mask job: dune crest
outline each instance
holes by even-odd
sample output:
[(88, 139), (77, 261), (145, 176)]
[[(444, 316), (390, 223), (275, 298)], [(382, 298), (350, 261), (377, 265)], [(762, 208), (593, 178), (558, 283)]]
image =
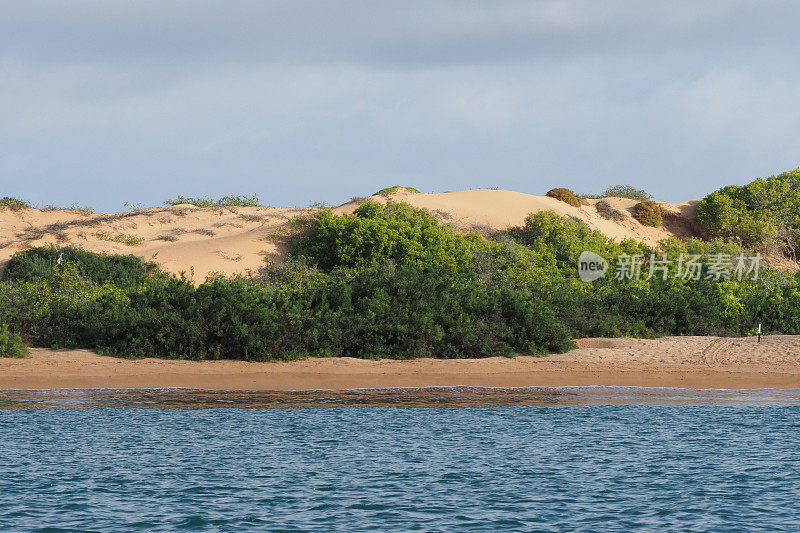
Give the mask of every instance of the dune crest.
[[(513, 226), (522, 225), (530, 213), (548, 211), (584, 222), (590, 229), (597, 230), (615, 240), (632, 239), (656, 246), (660, 240), (670, 237), (687, 238), (694, 235), (691, 224), (698, 201), (689, 201), (675, 204), (658, 201), (666, 213), (664, 224), (657, 228), (645, 226), (633, 218), (633, 207), (639, 201), (622, 198), (612, 198), (583, 200), (581, 207), (574, 207), (554, 198), (504, 190), (486, 189), (473, 189), (464, 191), (441, 193), (397, 194), (390, 196), (392, 200), (405, 202), (415, 207), (427, 209), (444, 222), (452, 225), (461, 230), (503, 230)], [(601, 200), (607, 202), (611, 208), (620, 212), (622, 220), (606, 219), (596, 207)], [(385, 202), (385, 198), (376, 196), (369, 199)]]
[[(13, 254), (30, 246), (55, 245), (71, 245), (93, 252), (132, 254), (157, 263), (166, 271), (177, 274), (184, 273), (200, 284), (209, 274), (218, 273), (229, 275), (257, 271), (267, 259), (280, 262), (287, 252), (275, 235), (292, 217), (316, 213), (317, 208), (219, 207), (203, 208), (185, 204), (175, 206), (152, 208), (127, 213), (86, 215), (68, 210), (42, 210), (30, 208), (17, 211), (0, 207), (0, 269)], [(586, 200), (577, 208), (552, 198), (502, 190), (473, 189), (458, 192), (436, 193), (401, 192), (387, 196), (374, 195), (370, 200), (385, 202), (389, 199), (429, 210), (443, 222), (461, 231), (496, 231), (522, 224), (531, 212), (552, 211), (559, 215), (577, 219), (617, 241), (628, 238), (654, 245), (660, 240), (672, 236), (684, 238), (692, 235), (691, 222), (697, 201), (676, 204), (660, 203), (668, 214), (661, 228), (645, 227), (631, 216), (635, 200), (616, 198), (604, 199), (611, 207), (622, 214), (621, 220), (606, 219), (597, 209), (598, 200)], [(351, 213), (360, 203), (351, 202), (334, 208), (335, 213)]]

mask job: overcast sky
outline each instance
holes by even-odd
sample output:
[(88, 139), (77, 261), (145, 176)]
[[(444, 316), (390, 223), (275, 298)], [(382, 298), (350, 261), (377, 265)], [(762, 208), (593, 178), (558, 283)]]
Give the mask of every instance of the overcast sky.
[(800, 166), (800, 40), (797, 36), (800, 3), (788, 1), (562, 1), (460, 0), (340, 1), (68, 0), (0, 1), (0, 196), (18, 196), (42, 205), (81, 203), (105, 211), (120, 210), (125, 201), (157, 206), (176, 194), (218, 196), (234, 193), (258, 193), (266, 204), (295, 206), (321, 200), (334, 204), (398, 183), (428, 192), (495, 186), (539, 195), (559, 185), (581, 192), (598, 192), (615, 183), (631, 183), (668, 202), (697, 198), (727, 183), (740, 183)]

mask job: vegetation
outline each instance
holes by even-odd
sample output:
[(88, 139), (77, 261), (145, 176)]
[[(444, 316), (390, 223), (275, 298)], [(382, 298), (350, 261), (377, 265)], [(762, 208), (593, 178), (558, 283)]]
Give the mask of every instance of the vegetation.
[(546, 195), (553, 198), (560, 200), (566, 203), (575, 207), (579, 207), (581, 204), (580, 199), (572, 190), (564, 188), (554, 188), (547, 192)]
[(130, 212), (136, 213), (145, 210), (146, 208), (144, 204), (139, 202), (134, 203), (125, 201), (123, 204), (126, 209)]
[(0, 208), (5, 207), (9, 208), (13, 211), (17, 211), (28, 208), (30, 207), (30, 203), (26, 201), (10, 197), (4, 197), (0, 199)]
[(359, 268), (368, 266), (376, 267), (390, 260), (398, 265), (430, 265), (445, 266), (454, 271), (466, 262), (468, 254), (480, 239), (476, 234), (465, 237), (456, 234), (452, 229), (440, 225), (434, 216), (425, 211), (412, 208), (408, 204), (388, 202), (386, 206), (373, 202), (365, 202), (350, 215), (335, 216), (329, 209), (320, 213), (307, 235), (298, 242), (292, 252), (293, 257), (317, 265), (324, 271), (330, 271), (337, 267)]
[(114, 235), (108, 232), (101, 231), (92, 234), (98, 239), (112, 242), (121, 243), (130, 246), (136, 246), (141, 244), (146, 240), (142, 237), (128, 234), (118, 234)]
[(146, 262), (132, 255), (111, 255), (97, 254), (70, 247), (49, 246), (32, 248), (15, 254), (8, 263), (1, 279), (5, 282), (24, 282), (36, 280), (52, 281), (58, 271), (58, 265), (72, 264), (80, 277), (90, 283), (99, 284), (109, 283), (124, 289), (130, 289), (140, 286), (156, 275), (164, 276), (155, 264)]
[(796, 252), (800, 243), (800, 168), (765, 178), (759, 178), (744, 186), (730, 185), (708, 195), (698, 204), (695, 220), (706, 238), (720, 237), (733, 240), (743, 245), (764, 250), (777, 246), (789, 257), (796, 258)]
[(598, 213), (604, 218), (611, 220), (623, 220), (626, 218), (625, 214), (621, 211), (617, 209), (613, 208), (609, 202), (605, 200), (601, 200), (594, 205)]
[[(290, 260), (282, 265), (269, 264), (253, 277), (212, 276), (197, 288), (186, 278), (169, 276), (134, 256), (103, 256), (71, 248), (34, 248), (15, 254), (0, 281), (0, 321), (36, 346), (83, 347), (114, 355), (206, 359), (285, 360), (308, 356), (407, 357), (474, 357), (567, 351), (573, 347), (572, 338), (589, 336), (742, 335), (763, 323), (766, 330), (800, 334), (800, 275), (762, 269), (758, 279), (677, 275), (679, 254), (701, 254), (708, 269), (715, 257), (750, 255), (742, 246), (719, 239), (709, 241), (668, 239), (655, 249), (631, 240), (617, 243), (577, 221), (546, 212), (530, 215), (523, 225), (485, 239), (477, 234), (460, 235), (427, 212), (394, 201), (384, 205), (367, 201), (351, 215), (334, 215), (329, 209), (292, 220), (280, 235), (291, 248)], [(587, 250), (597, 253), (611, 265), (608, 275), (589, 284), (580, 280), (576, 266), (580, 254)], [(630, 268), (641, 270), (641, 276), (625, 275), (617, 259), (627, 256)], [(654, 269), (663, 253), (674, 260)]]
[(257, 194), (250, 196), (241, 195), (225, 196), (215, 201), (211, 198), (205, 197), (185, 197), (180, 195), (173, 199), (166, 200), (165, 205), (172, 206), (182, 204), (190, 204), (199, 207), (261, 207), (262, 205)]
[(87, 206), (82, 206), (76, 203), (72, 203), (66, 210), (75, 214), (79, 214), (85, 216), (93, 215), (96, 211), (92, 208)]
[(648, 201), (639, 202), (634, 207), (634, 218), (644, 225), (654, 227), (660, 226), (663, 220), (664, 213), (660, 205), (653, 201), (648, 200)]
[(615, 197), (632, 199), (644, 202), (653, 200), (652, 196), (644, 190), (636, 188), (630, 185), (614, 185), (606, 189), (603, 194), (603, 197)]
[(0, 357), (17, 358), (24, 358), (29, 357), (27, 349), (21, 337), (16, 334), (11, 332), (6, 324), (0, 323)]
[(400, 192), (413, 193), (421, 193), (418, 189), (411, 187), (407, 187), (396, 185), (395, 186), (384, 188), (375, 193), (376, 196), (389, 196)]

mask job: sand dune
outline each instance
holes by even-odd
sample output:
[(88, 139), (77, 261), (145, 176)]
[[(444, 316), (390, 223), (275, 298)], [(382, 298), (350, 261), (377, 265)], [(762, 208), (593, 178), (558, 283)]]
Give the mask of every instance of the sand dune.
[[(50, 211), (27, 209), (15, 212), (7, 209), (0, 211), (0, 265), (4, 264), (14, 253), (27, 247), (51, 244), (73, 245), (89, 251), (119, 254), (133, 254), (149, 261), (156, 261), (164, 270), (177, 274), (184, 272), (199, 283), (210, 273), (220, 272), (228, 275), (258, 270), (266, 259), (281, 260), (285, 254), (279, 240), (269, 237), (292, 217), (312, 213), (314, 209), (243, 207), (217, 208), (200, 208), (190, 205), (178, 205), (173, 207), (153, 208), (130, 213), (83, 215), (66, 210)], [(141, 243), (114, 242), (115, 237), (123, 240), (130, 237), (142, 239)]]
[[(189, 204), (117, 214), (97, 214), (85, 215), (67, 210), (26, 209), (18, 211), (0, 207), (0, 269), (14, 253), (27, 247), (51, 244), (72, 245), (94, 252), (133, 254), (158, 263), (167, 271), (177, 274), (184, 272), (200, 284), (209, 273), (219, 272), (228, 275), (258, 270), (267, 258), (276, 261), (283, 260), (286, 251), (274, 236), (291, 217), (313, 213), (317, 209), (269, 208), (255, 207), (199, 208)], [(477, 189), (450, 193), (411, 194), (402, 193), (391, 196), (393, 200), (407, 202), (413, 206), (427, 209), (443, 221), (461, 230), (494, 231), (522, 224), (529, 213), (547, 210), (584, 221), (590, 228), (599, 230), (615, 240), (630, 238), (653, 244), (669, 236), (688, 237), (691, 233), (691, 219), (696, 202), (661, 205), (674, 216), (667, 217), (663, 228), (651, 228), (642, 225), (632, 217), (633, 200), (614, 198), (605, 200), (624, 217), (618, 221), (605, 219), (596, 209), (597, 200), (587, 200), (579, 209), (549, 197), (500, 190)], [(338, 213), (352, 212), (359, 204), (348, 203), (333, 209)], [(385, 202), (387, 197), (373, 196), (374, 200)], [(130, 245), (115, 240), (133, 239)]]
[(402, 361), (343, 358), (311, 358), (300, 361), (272, 363), (251, 363), (239, 361), (186, 361), (153, 359), (131, 360), (100, 356), (86, 350), (63, 350), (31, 349), (31, 359), (0, 359), (0, 389), (105, 388), (144, 388), (183, 387), (222, 390), (282, 390), (446, 386), (464, 385), (501, 387), (614, 385), (707, 388), (800, 388), (800, 336), (768, 336), (759, 344), (755, 338), (671, 337), (653, 340), (631, 339), (579, 339), (579, 349), (568, 353), (539, 358), (531, 357), (449, 360), (419, 359)]
[[(574, 207), (556, 199), (545, 196), (537, 196), (511, 191), (484, 189), (474, 189), (447, 193), (414, 194), (402, 193), (391, 196), (393, 200), (406, 202), (415, 207), (427, 209), (438, 216), (441, 220), (463, 230), (501, 230), (521, 224), (531, 212), (551, 211), (561, 216), (583, 220), (591, 229), (598, 230), (616, 241), (629, 238), (655, 245), (661, 240), (673, 236), (684, 238), (693, 235), (691, 224), (697, 200), (674, 204), (660, 202), (661, 206), (670, 214), (660, 228), (646, 227), (633, 218), (633, 207), (638, 201), (621, 198), (606, 198), (612, 209), (617, 209), (624, 218), (618, 221), (604, 218), (597, 210), (598, 199), (584, 200), (580, 207)], [(381, 202), (385, 199), (373, 197)]]

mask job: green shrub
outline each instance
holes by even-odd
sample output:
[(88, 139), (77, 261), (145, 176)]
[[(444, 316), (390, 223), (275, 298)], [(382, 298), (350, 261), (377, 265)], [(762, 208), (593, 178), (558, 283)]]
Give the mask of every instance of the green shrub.
[(0, 199), (0, 208), (5, 207), (9, 208), (13, 211), (17, 211), (28, 208), (30, 207), (30, 203), (26, 201), (10, 197), (4, 197)]
[(193, 205), (199, 207), (213, 207), (217, 204), (212, 198), (204, 197), (185, 197), (180, 195), (175, 198), (166, 200), (164, 205), (175, 206), (173, 205), (188, 204)]
[(95, 209), (87, 206), (82, 206), (76, 203), (72, 203), (66, 210), (72, 213), (87, 216), (91, 215), (95, 213)]
[(101, 240), (119, 243), (129, 246), (136, 246), (141, 244), (146, 241), (143, 237), (127, 234), (117, 234), (115, 235), (104, 231), (91, 234)]
[(307, 234), (299, 240), (291, 253), (292, 257), (318, 265), (323, 271), (329, 271), (339, 266), (355, 268), (379, 265), (390, 260), (399, 265), (413, 264), (420, 265), (445, 265), (455, 270), (466, 263), (471, 250), (482, 241), (478, 235), (459, 236), (449, 227), (440, 226), (437, 219), (426, 211), (415, 209), (406, 204), (389, 202), (385, 205), (369, 201), (364, 203), (350, 215), (336, 216), (329, 209), (319, 213)]
[(25, 344), (20, 336), (11, 332), (6, 324), (0, 322), (0, 357), (23, 358), (30, 357)]
[(654, 227), (660, 226), (663, 220), (663, 210), (655, 201), (644, 201), (637, 203), (634, 207), (634, 218), (644, 225)]
[(173, 199), (169, 199), (165, 201), (165, 205), (172, 206), (182, 204), (190, 204), (199, 207), (261, 207), (262, 205), (257, 194), (250, 196), (241, 195), (225, 196), (215, 201), (211, 198), (205, 197), (185, 197), (180, 195)]
[(581, 221), (561, 217), (552, 212), (544, 211), (527, 216), (524, 226), (510, 228), (507, 233), (517, 242), (535, 250), (540, 257), (546, 257), (557, 265), (560, 271), (572, 276), (577, 276), (576, 266), (579, 255), (584, 251), (592, 251), (610, 260), (623, 253), (631, 254), (636, 253), (649, 254), (649, 248), (632, 240), (626, 240), (618, 244), (598, 231), (593, 231)]
[(800, 169), (763, 179), (759, 178), (745, 186), (727, 186), (706, 196), (697, 206), (695, 219), (704, 236), (709, 238), (718, 237), (735, 240), (745, 246), (763, 249), (775, 244), (783, 246), (788, 255), (794, 256), (796, 248), (800, 245), (800, 186)]
[(241, 195), (225, 196), (216, 201), (216, 205), (219, 207), (232, 207), (236, 206), (243, 207), (258, 207), (262, 206), (258, 195), (256, 194), (250, 196)]
[(604, 197), (613, 197), (633, 199), (644, 202), (653, 200), (652, 196), (644, 190), (638, 189), (630, 185), (615, 185), (606, 189), (603, 194)]
[(581, 206), (580, 199), (574, 192), (569, 189), (563, 188), (554, 188), (547, 192), (546, 196), (554, 198), (564, 202), (572, 206), (577, 207)]
[(403, 192), (410, 193), (420, 193), (420, 191), (415, 188), (411, 187), (407, 187), (396, 185), (395, 186), (384, 188), (375, 193), (374, 196), (383, 196), (387, 197), (397, 193)]
[(57, 271), (57, 266), (60, 258), (62, 264), (73, 263), (82, 275), (91, 281), (100, 284), (109, 282), (123, 288), (134, 287), (143, 283), (152, 275), (163, 275), (155, 264), (146, 262), (132, 255), (107, 255), (91, 253), (72, 247), (37, 247), (18, 252), (10, 259), (3, 273), (2, 281), (30, 281), (38, 278), (50, 280)]

